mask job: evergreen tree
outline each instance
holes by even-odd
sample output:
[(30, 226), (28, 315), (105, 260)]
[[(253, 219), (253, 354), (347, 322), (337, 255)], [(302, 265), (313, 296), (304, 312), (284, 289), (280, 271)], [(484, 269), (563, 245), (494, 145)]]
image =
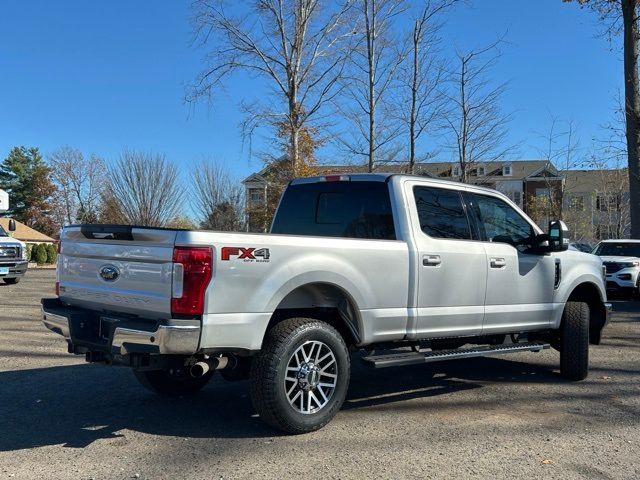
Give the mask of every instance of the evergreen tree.
[(10, 200), (10, 209), (8, 214), (18, 220), (49, 235), (54, 234), (57, 228), (49, 216), (51, 208), (51, 196), (56, 190), (50, 178), (50, 170), (44, 161), (37, 147), (13, 147), (0, 167), (0, 188), (9, 192)]

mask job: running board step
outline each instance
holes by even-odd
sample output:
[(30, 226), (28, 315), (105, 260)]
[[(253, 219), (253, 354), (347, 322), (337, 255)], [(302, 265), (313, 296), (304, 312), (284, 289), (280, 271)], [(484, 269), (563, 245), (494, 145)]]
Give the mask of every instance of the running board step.
[(418, 352), (411, 352), (380, 355), (375, 355), (363, 357), (363, 361), (373, 367), (380, 368), (411, 365), (441, 361), (454, 359), (489, 356), (501, 354), (528, 351), (538, 352), (550, 348), (549, 344), (541, 342), (524, 342), (515, 344), (504, 344), (492, 346), (482, 346), (474, 348), (432, 351), (422, 353)]

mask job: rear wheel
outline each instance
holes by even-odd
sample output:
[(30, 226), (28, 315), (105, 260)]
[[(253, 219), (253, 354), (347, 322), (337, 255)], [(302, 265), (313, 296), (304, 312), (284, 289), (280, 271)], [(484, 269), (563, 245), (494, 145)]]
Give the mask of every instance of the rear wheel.
[(148, 389), (156, 393), (166, 396), (176, 396), (189, 395), (195, 393), (201, 389), (206, 385), (213, 375), (214, 371), (210, 371), (199, 377), (192, 377), (186, 370), (168, 369), (162, 370), (133, 370), (134, 375), (141, 384)]
[(296, 434), (314, 431), (324, 426), (333, 418), (344, 402), (349, 382), (350, 372), (350, 361), (347, 347), (342, 337), (332, 326), (318, 320), (302, 318), (293, 318), (279, 323), (268, 332), (261, 351), (253, 360), (251, 371), (251, 395), (254, 407), (264, 421), (270, 425), (286, 432)]
[(563, 314), (560, 336), (560, 360), (561, 366), (560, 370), (563, 377), (570, 380), (582, 380), (587, 377), (588, 373), (589, 341), (589, 327), (590, 311), (587, 303), (583, 302), (576, 302), (568, 301)]
[(19, 283), (20, 279), (21, 278), (5, 278), (3, 279), (4, 283), (9, 284), (15, 284)]

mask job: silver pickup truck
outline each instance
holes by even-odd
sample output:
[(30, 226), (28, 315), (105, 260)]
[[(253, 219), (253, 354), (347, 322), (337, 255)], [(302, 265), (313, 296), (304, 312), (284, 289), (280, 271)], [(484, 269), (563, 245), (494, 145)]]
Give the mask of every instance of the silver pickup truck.
[(62, 230), (56, 289), (58, 297), (42, 299), (44, 325), (67, 339), (69, 353), (83, 354), (89, 362), (129, 366), (143, 385), (165, 395), (182, 395), (200, 390), (217, 369), (226, 380), (249, 379), (252, 401), (259, 415), (269, 424), (292, 434), (313, 431), (328, 423), (341, 407), (347, 391), (352, 357), (377, 368), (525, 351), (539, 351), (551, 346), (560, 352), (560, 372), (566, 379), (579, 380), (587, 377), (589, 343), (598, 344), (608, 316), (603, 266), (597, 256), (568, 250), (567, 230), (562, 222), (551, 222), (549, 232), (544, 234), (517, 206), (495, 190), (415, 176), (364, 173), (292, 180), (284, 193), (269, 234), (230, 233), (105, 225), (73, 225)]

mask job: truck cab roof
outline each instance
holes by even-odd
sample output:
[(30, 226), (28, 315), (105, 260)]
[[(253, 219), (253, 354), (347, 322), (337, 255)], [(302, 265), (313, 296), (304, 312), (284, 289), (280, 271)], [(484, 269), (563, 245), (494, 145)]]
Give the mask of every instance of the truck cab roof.
[(498, 196), (508, 200), (508, 198), (500, 192), (494, 189), (455, 181), (414, 174), (403, 174), (393, 173), (377, 172), (375, 173), (343, 173), (320, 176), (307, 177), (297, 178), (291, 181), (289, 185), (298, 185), (323, 182), (350, 181), (355, 182), (386, 182), (396, 178), (401, 180), (404, 179), (411, 179), (425, 181), (433, 184), (444, 185), (467, 190)]

